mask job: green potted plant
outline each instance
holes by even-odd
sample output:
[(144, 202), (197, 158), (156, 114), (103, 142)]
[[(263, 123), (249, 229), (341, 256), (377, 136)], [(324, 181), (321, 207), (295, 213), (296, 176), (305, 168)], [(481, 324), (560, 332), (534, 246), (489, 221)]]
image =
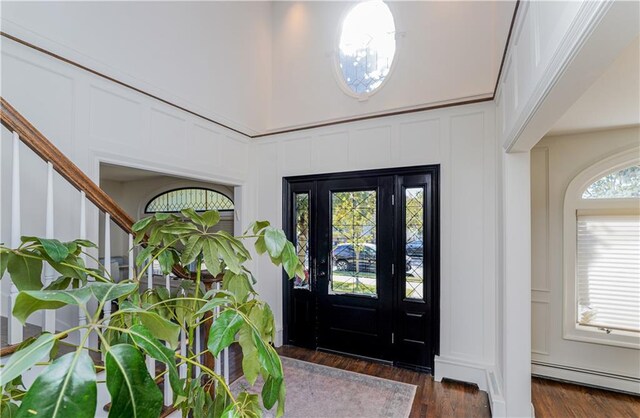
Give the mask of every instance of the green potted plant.
[[(284, 413), (285, 387), (281, 361), (273, 346), (275, 327), (272, 310), (254, 291), (255, 278), (244, 264), (252, 257), (243, 242), (251, 239), (258, 255), (267, 253), (274, 265), (282, 265), (290, 277), (305, 274), (293, 244), (287, 240), (282, 230), (273, 227), (267, 222), (254, 222), (243, 236), (235, 237), (225, 232), (212, 230), (221, 217), (217, 211), (198, 213), (188, 208), (181, 215), (159, 213), (141, 220), (134, 225), (135, 243), (140, 249), (136, 261), (140, 274), (117, 284), (103, 268), (89, 268), (83, 261), (95, 245), (85, 239), (66, 242), (35, 237), (22, 237), (22, 244), (14, 249), (0, 246), (0, 275), (7, 271), (19, 291), (12, 314), (23, 323), (36, 311), (73, 305), (84, 311), (88, 322), (53, 334), (45, 333), (25, 341), (0, 370), (1, 401), (0, 417), (94, 417), (97, 409), (98, 374), (104, 372), (104, 383), (110, 394), (109, 417), (159, 417), (163, 406), (163, 397), (157, 383), (146, 369), (145, 355), (164, 364), (163, 379), (172, 387), (174, 406), (180, 408), (184, 417), (257, 417), (262, 415), (262, 410), (276, 408), (277, 417)], [(243, 391), (235, 396), (221, 376), (198, 360), (205, 352), (198, 353), (194, 343), (197, 327), (211, 319), (209, 333), (205, 337), (206, 352), (215, 356), (237, 340), (243, 351), (242, 372), (252, 386), (260, 375), (264, 382), (260, 396)], [(195, 265), (192, 279), (183, 281), (175, 295), (159, 289), (141, 293), (141, 279), (155, 259), (165, 273)], [(20, 377), (48, 354), (51, 360), (40, 364), (46, 366), (29, 388), (24, 388)], [(81, 330), (81, 343), (62, 356), (55, 355), (67, 334)], [(203, 263), (210, 275), (223, 277), (221, 290), (206, 290), (203, 285)], [(61, 277), (44, 287), (41, 281), (43, 263), (48, 263)], [(87, 342), (90, 335), (97, 335), (100, 345), (102, 363), (92, 358)], [(177, 348), (181, 331), (188, 337), (187, 354), (182, 356)], [(102, 314), (104, 305), (116, 302), (118, 307), (107, 319)], [(186, 377), (181, 378), (177, 369), (186, 364)], [(220, 314), (212, 319), (212, 310), (220, 306)]]

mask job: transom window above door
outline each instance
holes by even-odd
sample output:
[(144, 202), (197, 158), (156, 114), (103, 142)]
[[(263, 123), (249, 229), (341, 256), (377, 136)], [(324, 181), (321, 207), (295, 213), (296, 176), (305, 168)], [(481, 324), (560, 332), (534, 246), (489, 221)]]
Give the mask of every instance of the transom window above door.
[(212, 190), (201, 188), (182, 188), (165, 192), (153, 198), (145, 207), (145, 213), (168, 212), (166, 213), (179, 212), (184, 209), (191, 208), (198, 212), (202, 212), (211, 210), (226, 211), (234, 211), (234, 203), (230, 198), (219, 192)]

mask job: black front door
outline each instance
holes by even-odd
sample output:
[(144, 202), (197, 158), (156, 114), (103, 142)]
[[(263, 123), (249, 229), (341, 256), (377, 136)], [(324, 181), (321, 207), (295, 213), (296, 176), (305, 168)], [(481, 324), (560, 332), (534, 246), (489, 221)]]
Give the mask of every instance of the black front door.
[(285, 283), (285, 341), (291, 344), (340, 352), (392, 362), (425, 370), (431, 370), (438, 343), (438, 170), (435, 166), (408, 169), (384, 170), (289, 178), (284, 181), (285, 228), (306, 268), (306, 275)]

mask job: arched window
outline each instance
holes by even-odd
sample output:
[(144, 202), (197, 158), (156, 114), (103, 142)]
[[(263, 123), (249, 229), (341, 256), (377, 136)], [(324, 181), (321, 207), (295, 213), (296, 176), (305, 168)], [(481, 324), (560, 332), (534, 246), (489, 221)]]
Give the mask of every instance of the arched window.
[(383, 82), (389, 73), (396, 52), (395, 25), (392, 13), (387, 5), (379, 0), (371, 0), (358, 3), (352, 8), (343, 21), (338, 48), (338, 60), (339, 72), (349, 92), (359, 97), (365, 97), (381, 86)]
[(640, 162), (635, 151), (607, 159), (589, 168), (575, 178), (569, 185), (565, 199), (564, 239), (565, 287), (565, 321), (564, 338), (636, 348), (640, 347)]
[(605, 176), (592, 183), (582, 194), (582, 199), (601, 199), (624, 198), (640, 198), (640, 165), (634, 165), (627, 167)]
[(230, 198), (219, 192), (212, 190), (201, 188), (183, 188), (165, 192), (153, 198), (145, 207), (145, 213), (170, 212), (179, 212), (184, 209), (191, 208), (198, 212), (209, 211), (207, 210), (229, 211), (234, 210), (234, 203)]

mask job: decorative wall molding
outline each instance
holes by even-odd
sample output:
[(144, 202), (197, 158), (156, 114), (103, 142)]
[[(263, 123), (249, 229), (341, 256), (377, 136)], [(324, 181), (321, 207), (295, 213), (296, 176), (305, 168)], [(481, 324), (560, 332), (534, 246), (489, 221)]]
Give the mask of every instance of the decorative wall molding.
[[(544, 69), (538, 78), (528, 97), (522, 99), (520, 108), (517, 104), (510, 111), (517, 116), (514, 120), (505, 120), (504, 142), (503, 147), (508, 152), (512, 151), (516, 142), (548, 96), (579, 52), (613, 4), (613, 0), (606, 0), (597, 2), (582, 2), (568, 29), (563, 35)], [(507, 52), (507, 59), (519, 53), (530, 53), (538, 49), (539, 45), (535, 44), (532, 51), (522, 51), (512, 42)], [(515, 84), (504, 93), (515, 98), (517, 88)], [(499, 84), (497, 93), (506, 88), (504, 82), (510, 74), (502, 74), (503, 82)], [(509, 100), (502, 100), (502, 106), (506, 106)], [(522, 25), (520, 17), (516, 23)], [(536, 20), (532, 23), (537, 25), (540, 21)], [(509, 115), (509, 108), (504, 113)]]

